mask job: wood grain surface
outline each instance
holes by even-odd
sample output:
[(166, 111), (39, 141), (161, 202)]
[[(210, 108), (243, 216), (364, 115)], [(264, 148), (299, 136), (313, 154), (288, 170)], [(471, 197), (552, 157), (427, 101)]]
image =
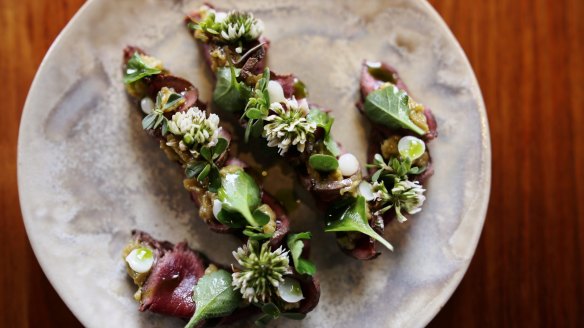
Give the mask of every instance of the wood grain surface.
[[(486, 103), (491, 131), (493, 156), (492, 193), (485, 226), (476, 254), (461, 285), (431, 325), (435, 327), (584, 327), (584, 174), (580, 171), (584, 163), (584, 0), (431, 0), (464, 48), (477, 75)], [(25, 232), (18, 203), (16, 172), (16, 146), (21, 112), (32, 79), (45, 53), (59, 32), (82, 4), (83, 0), (1, 0), (0, 5), (0, 61), (3, 73), (2, 120), (4, 137), (0, 139), (0, 259), (0, 327), (81, 327), (50, 285), (34, 257)]]

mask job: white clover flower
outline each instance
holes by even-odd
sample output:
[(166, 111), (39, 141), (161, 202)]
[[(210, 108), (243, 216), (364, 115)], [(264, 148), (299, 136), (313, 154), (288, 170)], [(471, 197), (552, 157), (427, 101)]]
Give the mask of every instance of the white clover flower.
[(372, 185), (372, 200), (376, 201), (381, 200), (386, 200), (390, 199), (390, 196), (385, 186), (382, 182), (374, 182)]
[(239, 289), (245, 299), (250, 302), (269, 302), (271, 297), (275, 292), (279, 285), (284, 280), (283, 276), (291, 273), (288, 254), (281, 246), (274, 251), (270, 250), (269, 241), (262, 244), (260, 249), (257, 241), (249, 240), (247, 244), (239, 248), (232, 253), (239, 264), (242, 267), (240, 271), (232, 274), (234, 289)]
[(259, 38), (263, 32), (264, 30), (264, 25), (263, 21), (255, 19), (254, 19), (250, 27), (249, 32), (248, 34), (250, 39), (254, 40)]
[(269, 110), (275, 113), (264, 119), (267, 122), (271, 122), (264, 126), (263, 135), (268, 141), (268, 146), (273, 147), (278, 146), (280, 155), (284, 155), (288, 150), (290, 146), (295, 146), (299, 152), (303, 152), (305, 148), (305, 144), (307, 140), (307, 136), (316, 130), (316, 123), (308, 122), (305, 117), (308, 112), (308, 104), (304, 101), (298, 102), (294, 99), (286, 99), (284, 103), (286, 108), (280, 103), (272, 103)]
[(214, 19), (215, 23), (222, 23), (228, 15), (224, 12), (217, 12), (213, 11), (215, 15)]
[(407, 220), (401, 213), (401, 208), (408, 212), (406, 213), (413, 214), (420, 212), (425, 199), (424, 193), (425, 191), (420, 184), (416, 181), (404, 180), (397, 182), (391, 190), (391, 198), (396, 210), (397, 217), (399, 222), (403, 222)]
[(185, 112), (178, 112), (174, 114), (168, 124), (169, 131), (174, 135), (183, 137), (179, 144), (180, 149), (184, 151), (193, 148), (198, 148), (198, 146), (213, 146), (217, 143), (219, 134), (222, 128), (219, 126), (220, 118), (215, 114), (211, 114), (207, 117), (205, 112), (196, 107), (191, 107)]
[(255, 19), (251, 13), (231, 11), (226, 17), (222, 17), (221, 22), (221, 36), (225, 41), (232, 42), (238, 41), (244, 39), (248, 41), (255, 40), (263, 33), (264, 26), (262, 21)]
[(236, 40), (240, 38), (245, 34), (246, 30), (244, 25), (240, 25), (236, 23), (228, 23), (228, 24), (224, 30), (222, 30), (221, 35), (224, 39), (229, 41)]

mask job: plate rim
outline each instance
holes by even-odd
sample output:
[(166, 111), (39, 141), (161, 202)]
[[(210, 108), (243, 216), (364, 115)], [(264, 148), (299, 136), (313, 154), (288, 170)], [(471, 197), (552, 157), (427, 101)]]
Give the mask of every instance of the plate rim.
[[(483, 191), (480, 198), (474, 206), (478, 215), (474, 226), (479, 232), (468, 246), (472, 248), (472, 255), (450, 279), (448, 283), (442, 289), (438, 296), (426, 305), (430, 307), (419, 323), (426, 327), (445, 305), (459, 285), (466, 273), (475, 254), (484, 226), (490, 197), (492, 169), (492, 153), (489, 124), (486, 108), (478, 80), (467, 56), (462, 47), (444, 20), (432, 5), (426, 0), (416, 0), (438, 25), (440, 32), (453, 47), (453, 49), (471, 78), (468, 85), (474, 90), (475, 100), (478, 105), (477, 109), (481, 125), (481, 144), (484, 161), (481, 162), (483, 179), (480, 187)], [(49, 268), (53, 267), (40, 256), (40, 247), (30, 231), (34, 222), (27, 214), (26, 197), (23, 193), (22, 182), (25, 179), (21, 159), (24, 148), (22, 139), (23, 125), (28, 121), (31, 110), (27, 110), (31, 102), (30, 98), (31, 90), (36, 89), (39, 83), (39, 76), (43, 74), (49, 62), (54, 55), (54, 50), (79, 21), (86, 12), (90, 11), (95, 4), (106, 0), (88, 0), (78, 10), (59, 33), (48, 49), (35, 74), (27, 94), (20, 119), (17, 147), (17, 182), (20, 208), (27, 236), (36, 259), (51, 285), (68, 308), (84, 326), (92, 326), (81, 314), (74, 302), (63, 295), (57, 275)]]

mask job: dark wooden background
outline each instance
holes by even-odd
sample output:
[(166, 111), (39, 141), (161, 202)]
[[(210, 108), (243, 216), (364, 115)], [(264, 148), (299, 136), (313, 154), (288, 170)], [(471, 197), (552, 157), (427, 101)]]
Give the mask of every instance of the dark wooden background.
[[(430, 0), (450, 27), (464, 48), (477, 75), (486, 103), (491, 130), (493, 157), (492, 192), (485, 227), (475, 256), (461, 285), (431, 325), (437, 327), (584, 327), (584, 94), (584, 0)], [(16, 172), (16, 144), (21, 113), (30, 83), (45, 53), (59, 32), (82, 4), (83, 0), (0, 0), (0, 69), (2, 73), (0, 117), (3, 126), (0, 141), (0, 321), (1, 327), (75, 327), (80, 325), (49, 284), (32, 253), (24, 228), (18, 203)]]

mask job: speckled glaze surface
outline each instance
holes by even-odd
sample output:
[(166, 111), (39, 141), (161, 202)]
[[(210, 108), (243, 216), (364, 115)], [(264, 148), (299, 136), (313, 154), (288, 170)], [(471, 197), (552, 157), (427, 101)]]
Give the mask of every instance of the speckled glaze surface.
[[(146, 230), (158, 238), (173, 241), (188, 240), (191, 246), (202, 250), (213, 260), (229, 264), (237, 242), (232, 236), (212, 234), (199, 219), (187, 193), (182, 188), (182, 171), (168, 162), (156, 144), (142, 132), (139, 115), (125, 96), (121, 80), (121, 51), (126, 44), (138, 45), (163, 60), (171, 71), (196, 83), (204, 100), (209, 101), (212, 83), (194, 44), (182, 23), (183, 15), (201, 2), (154, 0), (90, 0), (64, 30), (47, 55), (30, 90), (21, 123), (18, 151), (18, 173), (21, 205), (28, 234), (39, 261), (56, 290), (83, 324), (90, 327), (182, 327), (183, 321), (137, 311), (132, 295), (135, 288), (126, 277), (119, 252), (135, 228)], [(311, 229), (315, 236), (312, 257), (317, 264), (323, 292), (319, 306), (302, 322), (279, 320), (275, 327), (420, 327), (428, 323), (448, 299), (466, 271), (482, 229), (490, 188), (490, 145), (488, 125), (480, 90), (463, 52), (441, 19), (425, 1), (399, 0), (377, 1), (215, 1), (218, 7), (251, 10), (266, 23), (266, 36), (273, 40), (268, 65), (277, 72), (294, 72), (309, 86), (312, 101), (333, 109), (336, 120), (332, 132), (345, 148), (365, 161), (367, 125), (355, 109), (360, 65), (363, 59), (384, 60), (397, 68), (416, 99), (432, 108), (439, 125), (439, 138), (430, 145), (437, 173), (430, 180), (423, 212), (403, 224), (391, 223), (385, 235), (395, 246), (395, 253), (385, 251), (376, 261), (358, 262), (341, 254), (332, 237), (321, 232), (322, 223), (309, 196), (294, 184), (294, 175), (286, 164), (272, 160), (264, 185), (274, 194), (285, 194), (294, 189), (302, 203), (291, 212), (293, 229)], [(270, 157), (256, 155), (258, 162), (270, 162)]]

